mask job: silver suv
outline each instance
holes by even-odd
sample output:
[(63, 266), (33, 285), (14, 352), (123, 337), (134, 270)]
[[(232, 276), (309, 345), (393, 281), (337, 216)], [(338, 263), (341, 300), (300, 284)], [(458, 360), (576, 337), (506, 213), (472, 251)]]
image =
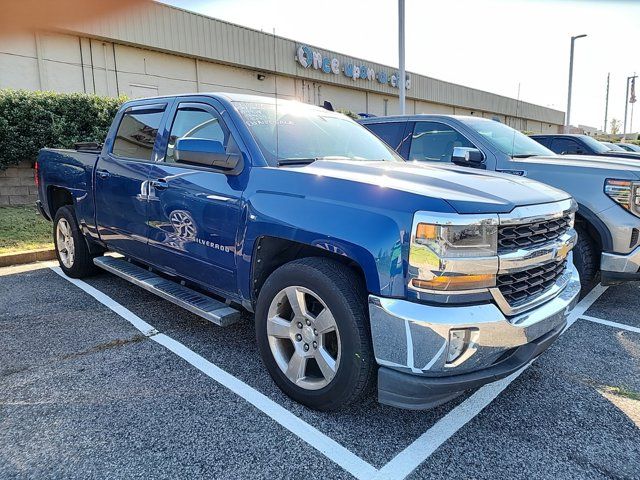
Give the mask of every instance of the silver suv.
[[(576, 214), (575, 227), (578, 233), (578, 241), (574, 251), (574, 260), (580, 275), (584, 294), (600, 279), (606, 285), (628, 280), (640, 280), (640, 160), (579, 155), (557, 155), (542, 145), (512, 128), (494, 120), (471, 116), (423, 115), (376, 117), (359, 121), (397, 151), (407, 160), (432, 162), (444, 166), (453, 164), (528, 177), (566, 191), (574, 197), (579, 206)], [(541, 230), (530, 234), (541, 242), (545, 241), (545, 236), (553, 232)]]

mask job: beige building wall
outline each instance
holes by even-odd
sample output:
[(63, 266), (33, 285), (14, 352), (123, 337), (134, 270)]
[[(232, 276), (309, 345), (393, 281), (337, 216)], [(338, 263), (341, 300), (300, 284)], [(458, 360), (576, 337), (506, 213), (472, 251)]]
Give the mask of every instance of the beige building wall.
[[(337, 109), (347, 109), (357, 113), (364, 112), (379, 116), (399, 114), (399, 100), (395, 95), (364, 90), (355, 82), (344, 85), (322, 81), (322, 74), (316, 78), (301, 78), (255, 69), (239, 67), (187, 56), (72, 34), (43, 32), (4, 40), (0, 46), (0, 88), (25, 88), (31, 90), (52, 90), (62, 92), (82, 92), (113, 96), (123, 95), (133, 98), (182, 93), (214, 91), (246, 93), (273, 96), (277, 93), (280, 98), (294, 99), (318, 105), (328, 100)], [(409, 98), (407, 102), (407, 113), (473, 115), (489, 118), (498, 118), (512, 127), (537, 133), (557, 132), (559, 125), (484, 111)]]

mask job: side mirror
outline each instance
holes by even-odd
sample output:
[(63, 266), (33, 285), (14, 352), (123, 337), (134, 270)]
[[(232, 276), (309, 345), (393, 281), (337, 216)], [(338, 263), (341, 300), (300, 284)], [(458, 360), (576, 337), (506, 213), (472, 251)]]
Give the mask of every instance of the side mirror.
[(451, 159), (452, 163), (460, 166), (464, 166), (473, 168), (486, 169), (484, 154), (478, 149), (466, 147), (455, 147)]
[[(234, 174), (240, 165), (241, 161), (241, 155), (233, 148), (229, 148), (227, 152), (221, 142), (215, 140), (195, 138), (181, 138), (176, 141), (174, 152), (176, 162), (213, 167), (221, 170), (226, 173)], [(229, 147), (236, 144), (230, 141)]]

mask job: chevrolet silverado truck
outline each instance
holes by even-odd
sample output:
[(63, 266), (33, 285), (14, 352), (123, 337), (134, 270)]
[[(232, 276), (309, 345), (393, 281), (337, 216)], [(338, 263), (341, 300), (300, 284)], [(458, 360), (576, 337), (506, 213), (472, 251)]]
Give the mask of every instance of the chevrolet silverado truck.
[[(482, 170), (491, 170), (534, 179), (570, 193), (579, 205), (575, 221), (578, 241), (574, 251), (574, 260), (580, 275), (584, 295), (600, 280), (609, 285), (631, 280), (640, 280), (640, 165), (637, 160), (583, 155), (557, 155), (539, 143), (506, 125), (493, 120), (470, 116), (422, 115), (364, 119), (359, 121), (396, 150), (404, 159), (441, 165), (454, 164)], [(540, 230), (538, 240), (542, 242), (547, 232)]]
[[(71, 277), (85, 277), (101, 267), (216, 324), (225, 326), (239, 320), (242, 309), (254, 313), (257, 345), (269, 375), (288, 396), (315, 409), (332, 410), (357, 401), (377, 383), (379, 402), (404, 408), (427, 408), (516, 371), (547, 348), (561, 332), (581, 287), (570, 253), (577, 236), (573, 228), (575, 203), (567, 193), (525, 178), (406, 162), (369, 131), (343, 115), (301, 103), (235, 94), (196, 94), (129, 101), (121, 107), (102, 146), (83, 143), (74, 150), (42, 149), (37, 160), (38, 206), (45, 217), (53, 220), (53, 235), (61, 270)], [(539, 229), (547, 232), (542, 243), (537, 238)]]

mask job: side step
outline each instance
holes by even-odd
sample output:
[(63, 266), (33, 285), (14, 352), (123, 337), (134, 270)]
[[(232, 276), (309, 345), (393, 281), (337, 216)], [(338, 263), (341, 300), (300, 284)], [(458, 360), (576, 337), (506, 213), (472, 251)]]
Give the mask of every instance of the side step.
[(227, 326), (238, 322), (241, 317), (241, 312), (219, 301), (170, 280), (164, 278), (154, 273), (120, 258), (116, 258), (108, 256), (101, 256), (94, 259), (95, 265), (112, 273), (191, 312), (204, 318), (219, 326)]

